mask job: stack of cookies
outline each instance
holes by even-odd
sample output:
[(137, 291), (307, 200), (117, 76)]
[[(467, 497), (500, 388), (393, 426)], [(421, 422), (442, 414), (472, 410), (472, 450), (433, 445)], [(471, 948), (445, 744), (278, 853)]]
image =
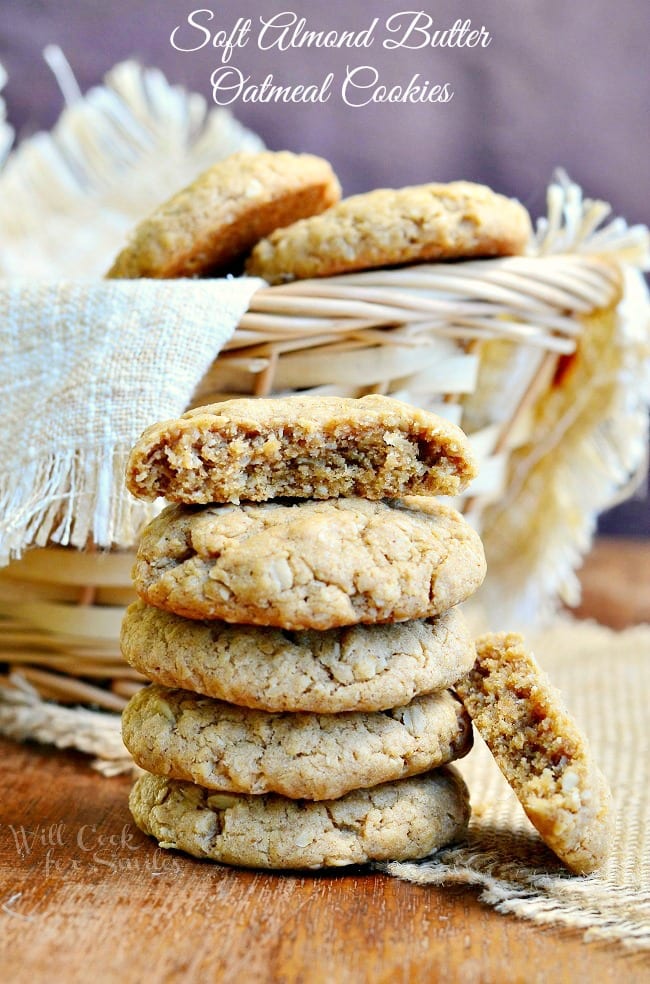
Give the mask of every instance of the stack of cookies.
[[(135, 784), (130, 805), (137, 824), (165, 845), (228, 863), (261, 867), (310, 867), (422, 857), (464, 833), (469, 813), (466, 788), (448, 763), (466, 753), (472, 743), (468, 712), (542, 838), (572, 871), (589, 873), (607, 857), (612, 828), (609, 791), (583, 737), (519, 636), (507, 633), (471, 641), (456, 606), (475, 590), (485, 574), (481, 541), (460, 516), (432, 496), (457, 494), (475, 474), (463, 433), (436, 417), (378, 396), (361, 399), (236, 400), (197, 410), (146, 431), (130, 457), (128, 484), (135, 496), (173, 502), (143, 535), (134, 577), (141, 600), (127, 611), (122, 634), (123, 655), (155, 683), (134, 697), (124, 713), (124, 740), (147, 773)], [(422, 262), (521, 254), (531, 237), (531, 220), (521, 204), (468, 181), (373, 191), (340, 201), (341, 187), (330, 165), (318, 157), (281, 152), (237, 153), (219, 162), (142, 221), (110, 268), (108, 278), (168, 278), (250, 273), (273, 284)]]
[(255, 867), (306, 868), (423, 857), (464, 834), (469, 816), (468, 794), (460, 775), (447, 765), (471, 747), (471, 722), (459, 699), (447, 689), (472, 668), (476, 650), (456, 606), (480, 586), (486, 569), (480, 539), (460, 515), (434, 496), (457, 494), (474, 475), (474, 464), (463, 433), (448, 422), (385, 397), (371, 395), (360, 400), (306, 397), (272, 400), (236, 400), (201, 408), (147, 430), (131, 453), (126, 483), (135, 495), (149, 500), (162, 496), (173, 502), (144, 530), (133, 574), (140, 600), (127, 610), (121, 639), (125, 658), (154, 682), (133, 698), (123, 714), (124, 741), (145, 774), (136, 781), (129, 803), (137, 824), (161, 844), (222, 862)]

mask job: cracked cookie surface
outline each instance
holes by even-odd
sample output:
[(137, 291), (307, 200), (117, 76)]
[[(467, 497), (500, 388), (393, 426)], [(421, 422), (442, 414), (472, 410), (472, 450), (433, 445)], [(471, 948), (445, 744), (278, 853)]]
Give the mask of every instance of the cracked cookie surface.
[(577, 873), (588, 873), (599, 867), (607, 856), (612, 832), (609, 791), (605, 778), (595, 764), (584, 737), (568, 712), (558, 691), (554, 689), (532, 655), (527, 652), (522, 637), (516, 633), (484, 634), (476, 643), (477, 657), (474, 666), (455, 688), (504, 775), (514, 790), (528, 816), (545, 842), (564, 863)]
[(408, 703), (416, 696), (446, 689), (470, 668), (475, 658), (474, 644), (459, 608), (434, 619), (373, 626), (356, 625), (325, 631), (304, 630), (292, 632), (271, 627), (233, 625), (216, 620), (200, 621), (187, 619), (137, 601), (127, 608), (122, 626), (121, 647), (125, 660), (151, 680), (169, 687), (182, 688), (242, 706), (271, 711), (304, 711), (328, 713), (347, 711), (378, 711)]
[(133, 696), (122, 713), (122, 737), (137, 764), (150, 773), (193, 782), (209, 789), (250, 794), (277, 793), (290, 798), (316, 800), (336, 799), (349, 792), (425, 772), (466, 755), (471, 746), (471, 722), (460, 700), (449, 691), (417, 698), (407, 706), (374, 713), (349, 712), (344, 714), (274, 713), (242, 708), (185, 691), (152, 684)]
[(373, 395), (357, 399), (330, 397), (299, 397), (268, 399), (238, 399), (197, 408), (176, 419), (149, 426), (132, 450), (127, 467), (127, 486), (134, 496), (150, 500), (162, 495), (170, 501), (190, 503), (264, 501), (287, 496), (318, 499), (356, 495), (373, 500), (407, 494), (458, 494), (477, 473), (468, 440), (459, 428), (437, 416), (388, 397)]
[(446, 611), (473, 594), (485, 576), (485, 560), (480, 538), (459, 513), (437, 500), (420, 496), (389, 502), (373, 502), (357, 498), (312, 501), (195, 507), (174, 505), (166, 508), (143, 532), (133, 572), (135, 589), (144, 602), (192, 619), (217, 618), (228, 622), (277, 626), (286, 629), (326, 629), (358, 623), (379, 623), (431, 617)]
[(341, 187), (329, 164), (321, 158), (306, 154), (298, 155), (286, 151), (254, 153), (238, 152), (220, 161), (158, 208), (135, 228), (128, 244), (116, 258), (107, 276), (113, 279), (189, 277), (226, 270), (239, 262), (260, 239), (279, 227), (318, 213), (338, 201)]
[(527, 210), (518, 202), (498, 194), (485, 186), (460, 181), (447, 184), (433, 184), (395, 189), (380, 189), (345, 199), (321, 214), (278, 229), (256, 245), (245, 266), (249, 274), (262, 276), (272, 284), (299, 279), (329, 276), (361, 270), (417, 262), (520, 254), (524, 251), (531, 234), (531, 222)]
[(137, 779), (128, 802), (134, 821), (145, 833), (154, 836), (162, 848), (177, 848), (197, 857), (245, 867), (279, 869), (310, 869), (388, 860), (420, 859), (465, 834), (470, 813), (468, 792), (460, 775), (450, 766), (423, 775), (349, 793), (341, 799), (317, 802), (290, 799), (273, 794), (250, 796), (211, 792), (193, 784), (146, 774)]

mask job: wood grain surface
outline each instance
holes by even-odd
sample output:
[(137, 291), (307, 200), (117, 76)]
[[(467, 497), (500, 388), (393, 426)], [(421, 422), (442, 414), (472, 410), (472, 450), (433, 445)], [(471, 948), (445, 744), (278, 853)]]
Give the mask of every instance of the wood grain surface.
[[(106, 779), (92, 772), (84, 755), (0, 741), (4, 781), (0, 809), (0, 921), (3, 944), (0, 980), (10, 982), (280, 982), (290, 984), (445, 981), (466, 984), (477, 982), (643, 982), (650, 980), (650, 968), (644, 956), (629, 955), (619, 946), (583, 942), (578, 933), (533, 925), (499, 914), (477, 902), (472, 889), (420, 887), (357, 868), (334, 874), (306, 875), (269, 874), (229, 869), (161, 850), (132, 825), (126, 803), (130, 779)], [(602, 544), (585, 572), (586, 598), (602, 583), (645, 582), (646, 604), (650, 599), (650, 544)], [(608, 614), (616, 621), (622, 610), (613, 606)]]

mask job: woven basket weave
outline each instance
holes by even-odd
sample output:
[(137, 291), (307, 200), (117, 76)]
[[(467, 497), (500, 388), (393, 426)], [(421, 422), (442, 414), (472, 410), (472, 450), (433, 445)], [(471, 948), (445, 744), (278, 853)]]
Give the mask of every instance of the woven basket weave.
[[(486, 532), (486, 515), (507, 496), (517, 452), (535, 436), (540, 407), (558, 385), (571, 361), (577, 358), (593, 312), (604, 312), (612, 320), (623, 289), (620, 259), (627, 247), (625, 237), (604, 241), (602, 252), (543, 254), (560, 225), (551, 219), (535, 256), (419, 266), (355, 274), (262, 289), (256, 293), (233, 338), (203, 379), (192, 405), (222, 400), (237, 394), (289, 394), (296, 391), (351, 396), (377, 391), (433, 410), (466, 427), (480, 460), (480, 475), (467, 496), (455, 502), (477, 528)], [(53, 547), (30, 551), (0, 573), (0, 659), (46, 699), (119, 711), (143, 679), (122, 661), (117, 640), (123, 609), (133, 596), (130, 580), (132, 554), (95, 552)]]

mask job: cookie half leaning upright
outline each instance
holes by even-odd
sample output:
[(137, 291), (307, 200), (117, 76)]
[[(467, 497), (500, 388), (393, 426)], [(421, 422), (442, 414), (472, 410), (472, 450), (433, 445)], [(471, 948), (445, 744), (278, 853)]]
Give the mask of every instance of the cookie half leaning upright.
[(311, 155), (282, 152), (240, 152), (220, 161), (159, 207), (135, 228), (128, 244), (117, 257), (107, 276), (114, 279), (191, 277), (209, 273), (221, 274), (237, 267), (256, 242), (277, 228), (322, 211), (340, 199), (340, 185), (330, 165), (323, 159)]
[(522, 637), (516, 633), (486, 634), (477, 640), (477, 658), (472, 669), (455, 687), (476, 727), (543, 840), (563, 862), (575, 872), (585, 874), (597, 869), (607, 857), (612, 830), (609, 789), (606, 780), (595, 764), (585, 738), (567, 711), (559, 694), (552, 686), (532, 655), (526, 651)]

